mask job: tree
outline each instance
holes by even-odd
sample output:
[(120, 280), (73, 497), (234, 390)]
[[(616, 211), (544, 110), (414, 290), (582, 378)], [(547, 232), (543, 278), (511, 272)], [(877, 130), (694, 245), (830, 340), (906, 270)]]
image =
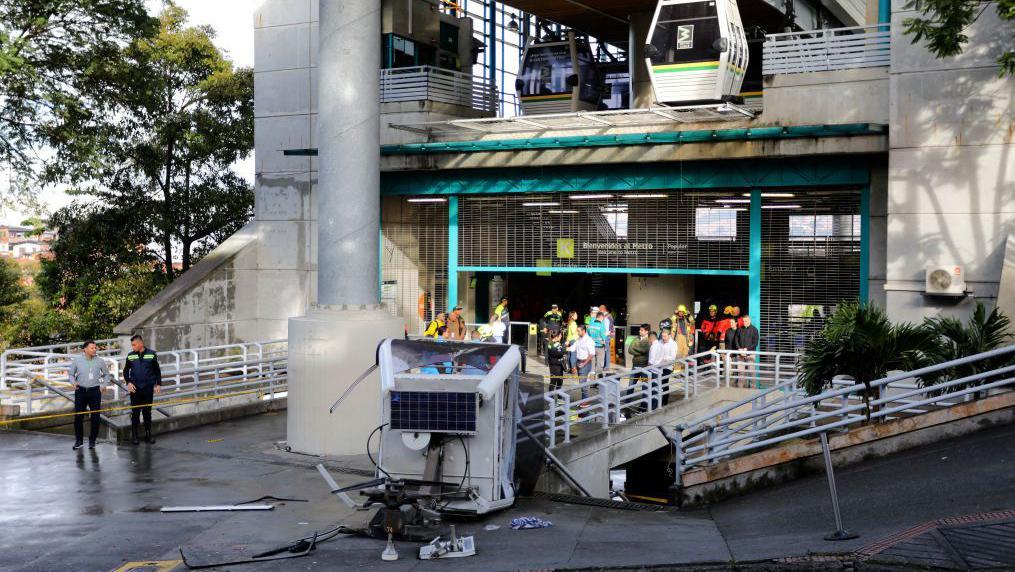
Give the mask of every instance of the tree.
[[(87, 177), (95, 163), (95, 154), (101, 147), (99, 124), (103, 122), (108, 110), (107, 86), (97, 80), (106, 68), (119, 59), (120, 51), (128, 42), (153, 30), (153, 21), (146, 11), (143, 0), (0, 0), (0, 168), (12, 172), (21, 202), (30, 202), (33, 197), (31, 190), (46, 182)], [(0, 197), (0, 205), (10, 201), (11, 197)]]
[(827, 320), (818, 335), (807, 343), (799, 364), (799, 384), (812, 396), (831, 386), (832, 379), (837, 375), (846, 375), (865, 386), (864, 398), (868, 420), (871, 413), (870, 401), (881, 393), (871, 387), (871, 383), (886, 376), (890, 370), (913, 370), (925, 364), (927, 355), (936, 350), (934, 336), (928, 329), (908, 323), (892, 324), (883, 310), (873, 303), (852, 301), (840, 304)]
[[(938, 58), (954, 56), (960, 54), (968, 42), (968, 36), (964, 33), (988, 8), (991, 2), (979, 0), (912, 0), (906, 5), (906, 9), (915, 10), (920, 13), (920, 17), (908, 18), (903, 21), (904, 33), (912, 36), (913, 44), (926, 38), (928, 49)], [(1015, 52), (1012, 47), (1015, 43), (1015, 0), (995, 0), (997, 14), (1002, 21), (1012, 22), (1012, 27), (1007, 34), (1009, 40), (1000, 42), (1007, 47), (998, 58), (999, 70), (999, 77), (1015, 75)]]
[(194, 255), (207, 249), (209, 244), (226, 237), (247, 222), (252, 215), (253, 195), (250, 185), (232, 171), (231, 165), (249, 154), (253, 146), (253, 78), (251, 69), (236, 69), (212, 43), (214, 32), (208, 27), (186, 27), (186, 12), (169, 2), (159, 17), (159, 30), (153, 37), (136, 39), (125, 51), (123, 61), (109, 70), (103, 81), (116, 86), (117, 115), (111, 119), (106, 134), (104, 165), (94, 184), (82, 190), (121, 210), (136, 209), (148, 214), (137, 222), (145, 225), (158, 245), (166, 278), (173, 279), (173, 250), (180, 250), (184, 272), (194, 263)]
[(9, 311), (10, 307), (27, 299), (28, 294), (21, 282), (21, 273), (17, 266), (13, 263), (5, 259), (0, 259), (0, 316)]
[(137, 209), (120, 209), (99, 204), (85, 204), (77, 202), (56, 212), (49, 225), (59, 233), (52, 245), (53, 257), (43, 260), (36, 282), (41, 295), (51, 307), (63, 313), (70, 337), (79, 339), (111, 337), (115, 326), (158, 292), (166, 283), (159, 259), (146, 248), (153, 238), (143, 221), (145, 214)]
[[(943, 363), (993, 350), (1008, 344), (1011, 339), (1009, 318), (999, 311), (996, 307), (988, 314), (982, 303), (977, 302), (976, 308), (966, 325), (956, 318), (944, 316), (925, 319), (924, 326), (935, 336), (937, 343), (928, 357), (934, 363)], [(921, 377), (921, 385), (926, 386), (934, 385), (944, 381), (958, 379), (1001, 368), (1012, 363), (1012, 355), (1007, 355), (980, 360), (961, 366), (953, 367)], [(957, 389), (985, 384), (993, 380), (988, 377), (957, 387)]]

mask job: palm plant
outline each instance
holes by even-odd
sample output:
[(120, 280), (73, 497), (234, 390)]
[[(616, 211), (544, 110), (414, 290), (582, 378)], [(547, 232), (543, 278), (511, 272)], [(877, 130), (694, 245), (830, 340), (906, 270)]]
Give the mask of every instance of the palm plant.
[[(977, 302), (976, 309), (966, 324), (952, 317), (925, 318), (924, 327), (933, 333), (937, 341), (934, 350), (927, 356), (935, 363), (941, 363), (985, 352), (1004, 346), (1011, 341), (1010, 319), (995, 307), (988, 315), (983, 303)], [(921, 378), (921, 384), (926, 387), (948, 380), (957, 379), (1004, 367), (1012, 362), (1012, 357), (1007, 355), (946, 369)], [(955, 388), (959, 389), (988, 383), (991, 379), (986, 377)]]
[(890, 370), (911, 370), (926, 364), (927, 355), (937, 350), (935, 336), (925, 327), (908, 323), (892, 324), (883, 309), (872, 303), (853, 301), (840, 304), (827, 320), (818, 335), (807, 343), (799, 364), (799, 384), (810, 395), (814, 395), (831, 386), (832, 379), (837, 375), (847, 375), (865, 386), (863, 397), (868, 421), (871, 414), (870, 400), (872, 396), (876, 399), (880, 392), (871, 388), (871, 383), (886, 376)]

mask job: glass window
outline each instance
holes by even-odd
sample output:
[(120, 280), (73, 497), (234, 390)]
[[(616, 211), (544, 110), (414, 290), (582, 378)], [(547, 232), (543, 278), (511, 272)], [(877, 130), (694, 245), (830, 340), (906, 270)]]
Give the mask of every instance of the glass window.
[(571, 88), (567, 86), (567, 78), (574, 74), (573, 69), (570, 46), (566, 43), (531, 47), (526, 55), (521, 72), (518, 77), (523, 82), (521, 96), (562, 94), (571, 92)]
[(661, 6), (659, 17), (651, 37), (651, 44), (656, 50), (650, 57), (652, 64), (659, 65), (681, 62), (712, 61), (719, 59), (720, 52), (713, 45), (721, 37), (720, 26), (715, 2), (694, 2), (684, 4)]
[(578, 61), (580, 73), (580, 80), (579, 99), (589, 103), (598, 104), (602, 94), (600, 83), (596, 66), (593, 60), (591, 52), (587, 46), (580, 46), (578, 52)]
[(416, 65), (416, 51), (414, 42), (397, 36), (392, 36), (392, 67), (396, 68), (407, 67), (412, 67)]
[(600, 207), (603, 216), (617, 238), (627, 238), (628, 234), (628, 211), (627, 204), (621, 203)]
[(696, 211), (696, 220), (695, 235), (698, 240), (707, 241), (732, 241), (736, 239), (736, 216), (739, 209), (723, 208), (716, 208), (698, 207)]
[(860, 215), (793, 215), (789, 217), (789, 239), (798, 241), (807, 240), (833, 238), (841, 240), (860, 240), (861, 231), (860, 224)]

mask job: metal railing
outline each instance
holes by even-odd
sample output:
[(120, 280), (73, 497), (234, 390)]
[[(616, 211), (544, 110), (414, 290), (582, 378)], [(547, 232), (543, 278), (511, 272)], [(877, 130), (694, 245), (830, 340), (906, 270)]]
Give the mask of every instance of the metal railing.
[[(867, 407), (864, 402), (865, 386), (848, 378), (833, 380), (832, 388), (811, 397), (791, 379), (780, 382), (757, 395), (706, 414), (696, 420), (677, 426), (673, 439), (677, 469), (677, 484), (681, 484), (681, 475), (690, 469), (733, 456), (830, 431), (846, 431), (867, 422)], [(990, 395), (1012, 389), (1015, 379), (1015, 345), (912, 371), (893, 374), (871, 383), (870, 418), (872, 422), (923, 414), (974, 399), (977, 394)], [(932, 376), (943, 376), (937, 383), (924, 385), (923, 380)], [(958, 375), (957, 372), (983, 370), (976, 373)], [(999, 357), (1007, 364), (999, 367)]]
[(699, 393), (725, 386), (763, 388), (795, 383), (797, 354), (770, 352), (739, 352), (728, 350), (713, 350), (696, 354), (654, 367), (640, 368), (567, 386), (544, 393), (545, 410), (525, 416), (522, 421), (528, 430), (543, 436), (550, 447), (569, 442), (574, 436), (576, 426), (592, 424), (605, 428), (657, 410), (672, 401), (691, 399)]
[(382, 103), (409, 101), (433, 101), (462, 106), (493, 114), (497, 113), (499, 105), (497, 86), (486, 78), (430, 66), (418, 66), (402, 68), (382, 69), (380, 75), (380, 94)]
[(786, 74), (886, 66), (890, 65), (890, 32), (889, 23), (865, 26), (772, 34), (767, 34), (763, 49), (763, 74)]
[[(174, 402), (197, 396), (230, 397), (237, 393), (258, 390), (272, 398), (287, 388), (287, 367), (288, 349), (286, 340), (230, 344), (187, 349), (164, 351), (158, 353), (163, 382), (161, 394), (155, 399), (155, 407), (168, 417), (167, 408), (183, 404)], [(73, 390), (68, 378), (68, 368), (75, 353), (68, 352), (75, 344), (10, 350), (3, 354), (4, 361), (0, 370), (0, 403), (20, 406), (22, 416), (68, 410), (73, 404)], [(127, 389), (122, 377), (122, 358), (119, 351), (106, 347), (98, 358), (106, 361), (112, 377), (112, 397), (105, 400), (104, 407), (115, 407), (127, 400)]]

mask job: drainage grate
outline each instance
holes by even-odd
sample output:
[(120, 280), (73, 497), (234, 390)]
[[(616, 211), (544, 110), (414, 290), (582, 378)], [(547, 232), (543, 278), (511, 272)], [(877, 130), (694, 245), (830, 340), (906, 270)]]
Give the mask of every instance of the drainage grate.
[(1011, 511), (1005, 511), (992, 516), (1004, 514), (1008, 517), (988, 523), (978, 516), (943, 519), (916, 527), (857, 552), (858, 556), (874, 556), (878, 561), (899, 563), (916, 566), (930, 566), (954, 569), (969, 570), (1015, 566), (1015, 518), (1011, 518)]

